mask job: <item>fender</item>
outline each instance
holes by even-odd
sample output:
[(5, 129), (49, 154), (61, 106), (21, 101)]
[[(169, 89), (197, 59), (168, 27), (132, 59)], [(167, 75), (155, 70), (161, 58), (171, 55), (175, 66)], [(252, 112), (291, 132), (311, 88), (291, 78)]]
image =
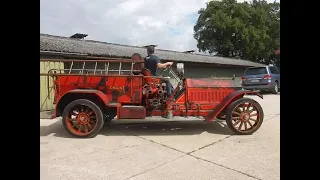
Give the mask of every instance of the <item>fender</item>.
[(263, 99), (263, 95), (255, 91), (245, 90), (239, 90), (232, 93), (227, 96), (216, 106), (215, 110), (206, 117), (205, 118), (206, 121), (213, 121), (220, 112), (228, 105), (232, 102), (238, 99), (243, 97), (245, 95), (256, 95), (262, 99)]
[[(71, 94), (94, 94), (100, 98), (105, 105), (108, 105), (110, 101), (106, 95), (101, 91), (100, 90), (88, 89), (76, 89), (69, 91), (63, 95), (58, 99), (55, 107), (53, 117), (51, 118), (55, 118), (60, 115), (61, 115), (62, 112), (60, 112), (61, 108), (60, 106), (66, 106), (64, 99)], [(56, 111), (58, 110), (59, 112)], [(69, 104), (69, 101), (68, 102)]]

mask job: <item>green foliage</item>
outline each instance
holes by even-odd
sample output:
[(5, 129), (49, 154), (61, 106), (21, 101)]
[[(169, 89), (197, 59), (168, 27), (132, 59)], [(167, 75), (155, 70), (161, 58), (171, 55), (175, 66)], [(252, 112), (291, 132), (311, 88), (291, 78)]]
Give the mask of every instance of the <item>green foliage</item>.
[(267, 1), (261, 0), (254, 0), (250, 3), (246, 2), (239, 3), (235, 0), (224, 0), (220, 1), (210, 1), (204, 10), (203, 8), (199, 10), (199, 17), (194, 28), (195, 33), (194, 36), (198, 42), (197, 46), (199, 50), (204, 52), (215, 53), (219, 56), (225, 57), (238, 58), (269, 64), (270, 63), (277, 64), (280, 60), (280, 56), (275, 54), (275, 50), (280, 49), (280, 3), (267, 3)]

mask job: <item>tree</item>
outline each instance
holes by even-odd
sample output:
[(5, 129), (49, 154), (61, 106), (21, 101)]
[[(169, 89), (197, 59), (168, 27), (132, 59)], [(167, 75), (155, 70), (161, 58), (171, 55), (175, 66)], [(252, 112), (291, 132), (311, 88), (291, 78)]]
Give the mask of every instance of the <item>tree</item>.
[(275, 50), (280, 49), (280, 3), (267, 3), (267, 1), (261, 0), (254, 0), (250, 3), (246, 2), (239, 3), (235, 0), (224, 0), (220, 1), (212, 1), (208, 3), (206, 7), (199, 10), (199, 17), (194, 28), (194, 37), (198, 42), (197, 46), (200, 51), (214, 53), (219, 56), (245, 59), (256, 62), (267, 63), (265, 64), (271, 63), (275, 64), (276, 59), (279, 59), (279, 55), (275, 55)]

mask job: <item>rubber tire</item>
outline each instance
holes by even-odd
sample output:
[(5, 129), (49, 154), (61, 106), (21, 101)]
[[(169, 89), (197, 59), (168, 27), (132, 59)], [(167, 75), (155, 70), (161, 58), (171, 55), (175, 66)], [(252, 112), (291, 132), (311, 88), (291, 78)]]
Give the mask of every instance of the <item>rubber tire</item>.
[[(271, 93), (274, 94), (278, 94), (279, 90), (279, 86), (277, 82), (275, 82), (275, 86), (274, 86), (272, 90), (271, 88)], [(277, 91), (276, 89), (277, 86)]]
[[(226, 116), (226, 121), (227, 125), (235, 134), (240, 135), (250, 135), (257, 131), (261, 126), (263, 122), (264, 117), (264, 113), (262, 108), (260, 104), (256, 101), (250, 98), (241, 98), (231, 103), (228, 109)], [(240, 104), (245, 103), (243, 102), (248, 102), (255, 105), (258, 109), (259, 110), (261, 119), (260, 120), (257, 125), (257, 126), (252, 129), (248, 131), (238, 131), (233, 125), (232, 118), (231, 120), (232, 114), (232, 112), (234, 108)]]
[[(82, 138), (93, 138), (97, 136), (104, 124), (104, 115), (99, 106), (93, 102), (89, 100), (85, 99), (79, 99), (69, 103), (64, 109), (62, 116), (62, 122), (64, 127), (67, 131), (70, 134), (75, 137)], [(93, 110), (97, 117), (97, 124), (94, 130), (90, 133), (89, 134), (80, 136), (72, 133), (68, 128), (66, 124), (65, 119), (70, 110), (75, 106), (81, 104), (87, 106)]]

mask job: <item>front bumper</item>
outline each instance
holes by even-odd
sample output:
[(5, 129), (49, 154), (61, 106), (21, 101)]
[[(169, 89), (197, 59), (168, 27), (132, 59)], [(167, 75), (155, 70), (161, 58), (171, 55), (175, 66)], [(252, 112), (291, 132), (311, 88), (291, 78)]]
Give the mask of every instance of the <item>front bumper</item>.
[(242, 85), (243, 89), (250, 90), (270, 90), (274, 88), (274, 85), (271, 83), (263, 85)]

